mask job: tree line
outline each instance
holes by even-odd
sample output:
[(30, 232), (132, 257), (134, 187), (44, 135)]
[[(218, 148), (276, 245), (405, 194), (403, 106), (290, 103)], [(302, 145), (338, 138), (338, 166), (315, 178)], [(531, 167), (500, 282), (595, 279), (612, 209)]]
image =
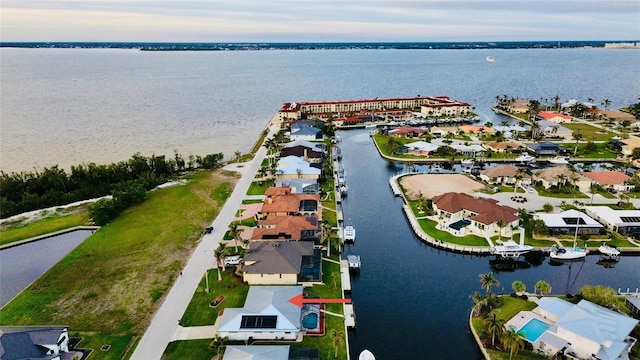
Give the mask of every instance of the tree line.
[(210, 169), (221, 167), (222, 153), (210, 154), (203, 157), (191, 155), (186, 159), (176, 152), (172, 158), (168, 158), (164, 155), (146, 157), (137, 152), (129, 160), (100, 165), (93, 163), (72, 166), (69, 173), (57, 165), (41, 170), (6, 173), (0, 170), (0, 219), (29, 211), (110, 195), (121, 200), (130, 198), (127, 193), (138, 194), (132, 197), (139, 198), (139, 189), (149, 190), (183, 172), (199, 168)]

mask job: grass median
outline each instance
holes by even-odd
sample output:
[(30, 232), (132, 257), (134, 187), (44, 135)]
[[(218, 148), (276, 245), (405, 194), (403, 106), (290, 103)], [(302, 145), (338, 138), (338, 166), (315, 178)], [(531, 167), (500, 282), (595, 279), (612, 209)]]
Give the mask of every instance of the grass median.
[[(144, 202), (126, 211), (113, 221), (96, 232), (32, 284), (11, 302), (0, 310), (0, 325), (13, 325), (65, 324), (69, 326), (70, 332), (80, 331), (97, 336), (131, 334), (140, 336), (148, 325), (160, 299), (164, 296), (200, 239), (203, 228), (216, 217), (238, 178), (236, 173), (219, 170), (215, 171), (202, 171), (187, 175), (188, 183), (153, 191)], [(97, 351), (93, 359), (106, 359)]]

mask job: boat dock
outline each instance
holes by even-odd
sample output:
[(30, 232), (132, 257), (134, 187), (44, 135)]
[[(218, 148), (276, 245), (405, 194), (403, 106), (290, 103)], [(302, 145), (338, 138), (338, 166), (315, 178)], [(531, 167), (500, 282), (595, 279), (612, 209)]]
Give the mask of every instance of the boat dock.
[(345, 326), (349, 329), (355, 329), (356, 327), (356, 323), (354, 305), (352, 304), (344, 304), (344, 312)]
[(343, 298), (347, 298), (346, 294), (347, 295), (351, 293), (351, 286), (349, 268), (349, 263), (347, 259), (344, 259), (340, 260), (340, 268), (342, 287), (343, 294)]

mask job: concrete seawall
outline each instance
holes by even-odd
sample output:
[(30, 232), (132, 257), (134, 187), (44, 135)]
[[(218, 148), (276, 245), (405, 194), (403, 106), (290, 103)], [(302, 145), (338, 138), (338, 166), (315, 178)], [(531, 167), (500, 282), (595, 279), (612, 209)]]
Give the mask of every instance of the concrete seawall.
[(75, 227), (61, 230), (34, 237), (1, 245), (0, 246), (0, 250), (7, 249), (13, 247), (18, 246), (52, 237), (71, 232), (79, 230), (90, 230), (95, 231), (101, 227), (95, 226), (77, 226)]

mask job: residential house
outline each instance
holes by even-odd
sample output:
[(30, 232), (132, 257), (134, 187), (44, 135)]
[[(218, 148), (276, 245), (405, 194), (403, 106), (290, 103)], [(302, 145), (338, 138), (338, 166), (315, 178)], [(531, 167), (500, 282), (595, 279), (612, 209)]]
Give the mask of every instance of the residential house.
[(635, 186), (628, 183), (632, 178), (624, 173), (617, 171), (594, 171), (592, 172), (585, 172), (584, 175), (595, 182), (600, 185), (604, 188), (608, 190), (610, 189), (616, 191), (623, 192), (628, 191)]
[(301, 348), (291, 349), (289, 345), (227, 345), (222, 360), (320, 360), (318, 349), (313, 348)]
[(560, 213), (538, 213), (534, 215), (534, 217), (543, 221), (549, 230), (550, 235), (554, 236), (559, 235), (569, 235), (573, 236), (577, 234), (600, 235), (604, 234), (605, 232), (604, 226), (589, 216), (581, 212), (574, 209), (571, 209)]
[[(498, 205), (496, 200), (492, 199), (477, 199), (467, 194), (461, 193), (450, 192), (434, 197), (432, 201), (435, 215), (443, 218), (446, 223), (452, 223), (461, 220), (467, 220), (470, 222), (469, 226), (472, 230), (485, 236), (494, 236), (500, 231), (505, 228), (518, 227), (520, 220), (517, 209), (507, 206)], [(503, 224), (502, 228), (498, 226), (501, 220)]]
[(509, 101), (506, 107), (508, 112), (512, 113), (513, 114), (520, 114), (527, 113), (529, 110), (529, 101), (525, 99), (520, 98), (516, 98), (515, 100)]
[[(534, 351), (549, 357), (561, 354), (570, 358), (579, 359), (619, 360), (629, 359), (629, 354), (637, 339), (629, 336), (639, 321), (625, 315), (582, 299), (576, 305), (556, 297), (543, 297), (536, 302), (538, 306), (531, 311), (522, 311), (507, 322), (505, 326), (524, 332), (526, 341), (532, 344)], [(534, 338), (526, 330), (529, 323), (537, 323), (543, 334)]]
[(480, 156), (486, 152), (486, 149), (478, 142), (472, 142), (455, 140), (451, 141), (443, 139), (433, 139), (432, 143), (439, 146), (448, 146), (454, 149), (456, 153), (461, 155), (473, 157)]
[(288, 179), (292, 178), (307, 179), (319, 179), (322, 171), (316, 165), (318, 164), (312, 164), (296, 156), (287, 156), (278, 160), (276, 167), (276, 178), (279, 179), (287, 178)]
[(637, 239), (640, 238), (640, 210), (615, 210), (607, 206), (586, 206), (585, 209), (586, 213), (603, 224), (609, 231), (617, 232), (625, 236), (632, 236)]
[(527, 144), (527, 148), (529, 149), (539, 156), (556, 156), (560, 154), (563, 154), (567, 151), (563, 147), (551, 142), (539, 142), (541, 143)]
[(0, 359), (4, 359), (11, 360), (15, 359), (44, 360), (64, 360), (71, 359), (71, 356), (76, 355), (82, 356), (82, 353), (78, 353), (70, 352), (69, 341), (68, 327), (64, 326), (2, 326), (0, 329)]
[(492, 128), (496, 130), (497, 133), (499, 131), (503, 133), (504, 137), (509, 138), (513, 138), (519, 133), (527, 131), (527, 128), (517, 125), (509, 125), (507, 126), (497, 125)]
[(305, 216), (285, 216), (269, 215), (263, 220), (259, 220), (257, 226), (253, 228), (251, 240), (310, 240), (315, 241), (319, 240), (321, 233), (320, 223), (315, 215)]
[(540, 131), (544, 137), (549, 138), (555, 138), (572, 139), (573, 131), (563, 126), (562, 126), (555, 122), (546, 120), (538, 120), (537, 123), (539, 127)]
[(536, 117), (542, 120), (545, 120), (556, 123), (561, 123), (570, 122), (572, 121), (572, 117), (568, 115), (565, 115), (561, 113), (548, 111), (543, 111), (538, 113)]
[(291, 124), (291, 131), (289, 137), (292, 141), (300, 140), (315, 141), (323, 141), (323, 134), (322, 130), (311, 125), (308, 122), (300, 121)]
[(410, 138), (419, 137), (423, 135), (429, 131), (425, 129), (417, 127), (402, 126), (402, 127), (395, 128), (388, 131), (389, 134), (395, 137), (401, 137)]
[(304, 334), (301, 325), (301, 308), (288, 300), (302, 295), (303, 286), (251, 286), (243, 308), (225, 308), (223, 314), (218, 319), (218, 327), (216, 333), (233, 341), (264, 340), (296, 340)]
[(293, 194), (290, 188), (286, 188), (270, 187), (265, 192), (265, 199), (261, 210), (256, 219), (263, 219), (270, 215), (283, 216), (312, 216), (321, 217), (321, 212), (319, 211), (320, 199), (320, 194)]
[(496, 132), (496, 130), (490, 127), (481, 125), (462, 125), (458, 127), (458, 131), (461, 131), (468, 134), (492, 134)]
[(432, 153), (436, 151), (440, 146), (427, 142), (423, 141), (418, 141), (410, 143), (404, 145), (405, 150), (409, 154), (424, 156), (428, 157)]
[(609, 110), (605, 111), (602, 111), (602, 116), (607, 120), (619, 122), (625, 121), (626, 120), (630, 122), (630, 123), (634, 123), (638, 121), (633, 114), (628, 113), (617, 110)]
[(313, 179), (302, 179), (290, 178), (288, 179), (275, 179), (275, 187), (286, 187), (290, 188), (291, 194), (319, 194), (319, 186), (317, 181)]
[(577, 104), (582, 104), (586, 109), (590, 109), (598, 107), (597, 106), (597, 105), (591, 102), (589, 102), (579, 101), (575, 99), (571, 99), (566, 102), (561, 104), (561, 106), (562, 110), (566, 112), (571, 110), (572, 107)]
[(312, 163), (319, 163), (323, 161), (324, 157), (324, 144), (318, 143), (313, 143), (306, 140), (298, 140), (285, 144), (280, 153), (280, 157), (295, 156), (299, 157), (305, 161)]
[(524, 147), (520, 143), (513, 141), (503, 141), (499, 142), (495, 141), (489, 141), (487, 142), (483, 142), (482, 145), (485, 149), (490, 150), (497, 153), (510, 153), (514, 150), (518, 150)]
[(549, 168), (534, 170), (532, 173), (532, 181), (539, 183), (546, 189), (563, 184), (569, 183), (579, 187), (581, 192), (588, 192), (591, 185), (591, 180), (583, 175), (576, 171), (572, 171), (568, 166), (554, 166)]
[(313, 241), (261, 241), (251, 242), (249, 252), (244, 255), (242, 268), (243, 280), (252, 285), (260, 284), (265, 285), (293, 285), (302, 282), (322, 281), (321, 254), (320, 249), (315, 249)]
[(619, 140), (623, 144), (621, 148), (622, 155), (626, 157), (631, 157), (635, 148), (640, 148), (640, 138), (633, 136), (629, 136), (629, 138)]
[(449, 134), (453, 134), (453, 135), (457, 134), (458, 129), (456, 128), (458, 127), (441, 127), (435, 126), (431, 128), (430, 133), (436, 137), (439, 138), (444, 138)]
[(516, 177), (515, 177), (518, 172), (518, 167), (511, 165), (498, 165), (500, 166), (491, 167), (480, 171), (480, 179), (490, 184), (495, 184), (512, 185), (516, 183)]

